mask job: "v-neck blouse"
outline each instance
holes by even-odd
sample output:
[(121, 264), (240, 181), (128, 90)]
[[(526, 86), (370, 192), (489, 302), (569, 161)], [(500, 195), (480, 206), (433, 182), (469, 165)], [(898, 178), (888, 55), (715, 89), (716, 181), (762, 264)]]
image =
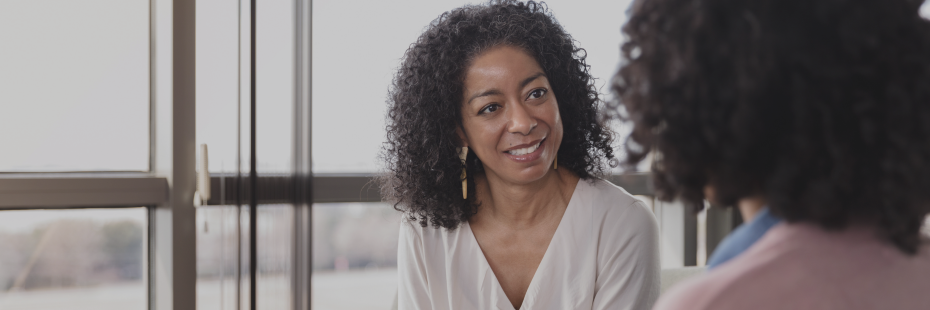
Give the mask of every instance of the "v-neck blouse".
[[(581, 180), (576, 187), (567, 208), (531, 281), (520, 309), (650, 309), (659, 293), (659, 237), (656, 220), (649, 208), (621, 188), (602, 180), (590, 182)], [(398, 309), (487, 309), (514, 310), (479, 246), (467, 222), (453, 230), (431, 227), (422, 227), (414, 221), (404, 220), (401, 225), (398, 250)]]

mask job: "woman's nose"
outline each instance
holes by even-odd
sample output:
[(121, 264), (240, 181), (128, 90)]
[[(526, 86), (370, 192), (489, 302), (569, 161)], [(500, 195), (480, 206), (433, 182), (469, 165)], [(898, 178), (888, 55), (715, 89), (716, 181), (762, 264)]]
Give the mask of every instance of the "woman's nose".
[(526, 108), (521, 102), (516, 104), (511, 104), (509, 126), (508, 131), (512, 133), (518, 133), (524, 135), (528, 135), (537, 125), (536, 119), (532, 117)]

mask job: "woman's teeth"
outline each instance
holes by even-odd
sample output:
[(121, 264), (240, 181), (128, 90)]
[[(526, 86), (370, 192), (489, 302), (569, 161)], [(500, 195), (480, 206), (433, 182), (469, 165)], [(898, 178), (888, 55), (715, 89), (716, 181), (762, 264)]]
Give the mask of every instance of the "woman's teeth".
[(541, 141), (535, 145), (526, 148), (516, 149), (508, 151), (507, 152), (512, 155), (519, 156), (531, 153), (535, 151), (540, 145), (542, 141)]

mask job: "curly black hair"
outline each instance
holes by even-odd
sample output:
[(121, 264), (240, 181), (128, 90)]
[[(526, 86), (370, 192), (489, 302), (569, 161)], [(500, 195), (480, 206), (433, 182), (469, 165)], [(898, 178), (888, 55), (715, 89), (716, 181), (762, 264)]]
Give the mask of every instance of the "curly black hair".
[(387, 138), (381, 156), (386, 166), (386, 173), (381, 178), (384, 199), (394, 204), (395, 209), (406, 212), (411, 220), (418, 220), (420, 224), (454, 229), (475, 214), (480, 202), (475, 200), (473, 176), (484, 171), (480, 161), (471, 151), (467, 158), (468, 200), (462, 198), (460, 174), (462, 167), (456, 151), (460, 139), (455, 130), (462, 127), (461, 109), (465, 72), (474, 58), (492, 47), (506, 45), (522, 49), (537, 61), (549, 80), (558, 101), (564, 134), (557, 156), (559, 169), (567, 169), (583, 179), (590, 179), (604, 174), (604, 163), (613, 158), (612, 134), (602, 123), (597, 111), (601, 101), (586, 63), (584, 50), (575, 46), (575, 41), (562, 28), (542, 2), (493, 1), (483, 5), (467, 6), (446, 12), (433, 21), (415, 43), (410, 46), (394, 79), (389, 95)]
[(906, 253), (914, 253), (921, 242), (919, 232), (921, 223), (930, 210), (930, 46), (930, 23), (917, 15), (922, 0), (650, 0), (637, 2), (623, 31), (630, 40), (622, 45), (623, 63), (611, 86), (621, 118), (634, 124), (631, 136), (626, 141), (626, 166), (642, 161), (650, 151), (657, 150), (652, 168), (658, 196), (664, 200), (680, 199), (700, 210), (703, 206), (703, 188), (710, 183), (715, 190), (715, 203), (732, 207), (743, 197), (764, 196), (772, 212), (790, 222), (811, 222), (827, 229), (841, 229), (853, 222), (865, 222), (877, 226), (880, 235)]

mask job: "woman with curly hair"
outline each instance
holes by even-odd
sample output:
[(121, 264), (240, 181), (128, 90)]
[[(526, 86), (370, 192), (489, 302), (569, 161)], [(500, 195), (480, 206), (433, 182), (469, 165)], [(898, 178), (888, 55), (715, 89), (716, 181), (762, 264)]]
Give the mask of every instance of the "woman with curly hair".
[(604, 173), (604, 163), (613, 157), (610, 131), (598, 120), (598, 96), (581, 51), (543, 5), (534, 2), (494, 1), (485, 5), (467, 6), (444, 13), (432, 23), (406, 53), (390, 91), (388, 137), (383, 154), (388, 171), (383, 180), (384, 196), (406, 215), (401, 229), (398, 253), (399, 288), (398, 303), (400, 309), (649, 309), (658, 294), (658, 228), (649, 208), (622, 189), (596, 177)]
[[(930, 241), (919, 233), (930, 206), (930, 22), (918, 16), (921, 0), (645, 0), (637, 2), (623, 31), (630, 40), (621, 47), (625, 62), (615, 79), (613, 89), (622, 104), (621, 115), (635, 125), (627, 146), (631, 155), (625, 164), (634, 164), (655, 150), (653, 169), (659, 199), (680, 199), (700, 209), (704, 199), (721, 206), (737, 206), (750, 226), (768, 213), (778, 222), (739, 255), (702, 276), (675, 287), (660, 300), (655, 309), (930, 309)], [(732, 237), (748, 237), (736, 230)]]

